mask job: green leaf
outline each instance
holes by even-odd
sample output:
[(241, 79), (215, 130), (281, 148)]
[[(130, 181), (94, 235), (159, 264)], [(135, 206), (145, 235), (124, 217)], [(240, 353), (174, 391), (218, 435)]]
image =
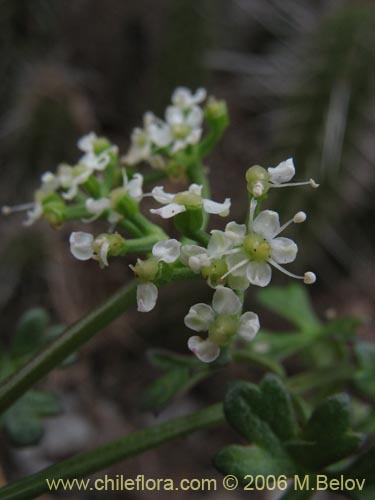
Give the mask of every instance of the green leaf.
[(270, 287), (259, 291), (257, 297), (261, 304), (288, 320), (303, 330), (314, 329), (321, 325), (316, 315), (311, 306), (309, 298), (305, 287), (296, 284), (292, 284), (287, 287)]
[(315, 470), (319, 470), (323, 467), (336, 462), (350, 455), (358, 450), (362, 442), (361, 435), (353, 433), (350, 428), (349, 398), (343, 394), (339, 394), (328, 398), (318, 405), (312, 414), (303, 433), (301, 441), (288, 443), (288, 449), (298, 462), (303, 464)]
[(293, 408), (288, 394), (280, 380), (276, 376), (270, 375), (265, 377), (259, 389), (255, 384), (243, 382), (236, 382), (229, 387), (224, 402), (224, 411), (229, 423), (249, 441), (267, 449), (274, 453), (284, 454), (280, 439), (293, 437), (297, 431)]
[(214, 458), (214, 464), (216, 468), (224, 474), (232, 474), (246, 482), (245, 476), (249, 474), (252, 475), (261, 475), (266, 476), (271, 474), (276, 476), (285, 475), (289, 476), (298, 472), (298, 469), (286, 454), (275, 454), (261, 447), (255, 445), (249, 446), (230, 445), (217, 453)]
[(141, 402), (141, 408), (144, 410), (155, 411), (159, 411), (181, 390), (185, 387), (190, 378), (190, 372), (188, 368), (180, 367), (168, 371), (145, 389)]
[(28, 446), (37, 444), (40, 440), (43, 434), (42, 417), (58, 415), (61, 411), (61, 406), (59, 400), (53, 395), (49, 393), (38, 391), (29, 391), (10, 408), (4, 414), (2, 418), (2, 424), (6, 433), (14, 444), (18, 446)]
[(357, 362), (360, 368), (355, 380), (356, 385), (362, 392), (373, 400), (375, 399), (375, 348), (374, 344), (369, 342), (360, 341), (354, 344), (354, 350)]
[(48, 315), (44, 309), (39, 308), (35, 308), (26, 312), (21, 318), (11, 344), (11, 355), (14, 357), (18, 357), (33, 353), (39, 348), (43, 340), (45, 334), (49, 319)]

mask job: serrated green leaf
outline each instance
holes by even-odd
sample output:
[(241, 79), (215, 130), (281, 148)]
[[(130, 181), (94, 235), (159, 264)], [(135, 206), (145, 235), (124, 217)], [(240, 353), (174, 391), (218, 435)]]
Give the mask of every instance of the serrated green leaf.
[(35, 308), (26, 312), (21, 318), (11, 343), (11, 357), (20, 357), (28, 354), (32, 354), (39, 347), (43, 340), (45, 334), (49, 319), (47, 312), (43, 309), (39, 308)]
[(190, 372), (188, 368), (181, 367), (168, 371), (149, 386), (146, 389), (143, 394), (141, 402), (141, 408), (144, 410), (155, 411), (159, 411), (166, 406), (169, 401), (189, 382), (190, 376)]
[(295, 438), (298, 432), (298, 427), (294, 410), (290, 395), (286, 388), (279, 378), (271, 374), (265, 376), (260, 385), (261, 390), (263, 394), (264, 404), (264, 410), (263, 417), (268, 423), (276, 435), (283, 441)]
[(304, 435), (307, 440), (322, 442), (327, 440), (332, 441), (336, 440), (339, 436), (346, 432), (350, 424), (350, 416), (349, 397), (345, 394), (339, 394), (330, 397), (321, 402), (315, 409), (312, 414), (306, 427)]
[(280, 441), (273, 432), (267, 422), (263, 419), (266, 414), (266, 407), (261, 390), (253, 384), (244, 382), (235, 382), (229, 387), (224, 400), (224, 412), (229, 423), (241, 434), (249, 441), (274, 452), (278, 452), (282, 453), (282, 447)]
[(244, 482), (249, 482), (244, 479), (246, 475), (261, 475), (265, 476), (272, 475), (278, 476), (283, 475), (289, 476), (298, 472), (298, 468), (285, 453), (275, 454), (265, 449), (255, 445), (249, 446), (231, 445), (219, 451), (214, 458), (214, 464), (216, 468), (224, 474), (232, 474)]
[(257, 297), (261, 304), (288, 320), (303, 330), (315, 329), (321, 325), (311, 305), (306, 288), (297, 284), (293, 284), (286, 287), (270, 287), (259, 291)]

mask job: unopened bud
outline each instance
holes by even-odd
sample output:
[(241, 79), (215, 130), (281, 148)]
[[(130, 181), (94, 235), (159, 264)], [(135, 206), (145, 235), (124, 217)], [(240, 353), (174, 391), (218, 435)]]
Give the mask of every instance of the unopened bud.
[(249, 193), (256, 198), (258, 198), (267, 193), (269, 186), (269, 175), (267, 171), (262, 166), (255, 165), (247, 170), (246, 174), (247, 188)]

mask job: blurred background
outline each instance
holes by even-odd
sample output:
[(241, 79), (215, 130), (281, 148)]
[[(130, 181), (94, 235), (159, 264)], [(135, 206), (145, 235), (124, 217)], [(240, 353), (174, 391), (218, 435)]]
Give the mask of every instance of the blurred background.
[[(215, 152), (208, 158), (215, 200), (232, 197), (233, 219), (241, 221), (246, 207), (245, 172), (253, 164), (272, 166), (289, 157), (294, 157), (298, 181), (313, 177), (322, 185), (318, 191), (303, 188), (273, 193), (268, 202), (287, 219), (300, 209), (308, 212), (308, 223), (291, 231), (301, 247), (295, 271), (313, 270), (318, 276), (318, 283), (309, 289), (319, 315), (359, 314), (368, 318), (359, 333), (370, 339), (374, 276), (373, 211), (374, 207), (375, 13), (373, 1), (310, 0), (170, 0), (123, 2), (116, 0), (1, 0), (0, 5), (0, 206), (31, 201), (41, 174), (63, 161), (72, 162), (77, 158), (76, 138), (92, 130), (109, 138), (126, 153), (132, 128), (141, 123), (143, 111), (152, 110), (161, 116), (175, 86), (206, 87), (211, 94), (228, 101), (231, 124)], [(3, 477), (10, 480), (125, 433), (218, 400), (223, 395), (223, 385), (233, 374), (217, 375), (157, 416), (138, 410), (140, 392), (156, 373), (147, 363), (145, 351), (151, 344), (185, 353), (188, 334), (181, 321), (190, 304), (208, 299), (211, 292), (201, 283), (163, 289), (157, 309), (146, 316), (130, 311), (81, 349), (79, 363), (51, 374), (42, 386), (58, 393), (63, 402), (64, 414), (48, 421), (40, 447), (14, 450), (0, 435), (0, 458)], [(0, 220), (0, 275), (1, 341), (6, 345), (21, 314), (31, 306), (44, 306), (55, 322), (68, 324), (77, 319), (132, 277), (128, 265), (133, 259), (119, 259), (102, 272), (95, 262), (80, 263), (72, 258), (68, 245), (69, 233), (82, 225), (75, 223), (55, 232), (41, 221), (30, 228), (22, 227), (22, 215)], [(198, 434), (110, 469), (109, 474), (121, 473), (133, 478), (140, 472), (149, 477), (218, 477), (209, 459), (222, 443), (222, 434), (211, 431), (204, 440)], [(277, 319), (263, 311), (262, 325), (277, 327)], [(157, 493), (133, 493), (129, 498), (159, 498)], [(285, 276), (274, 273), (274, 284), (288, 283)], [(71, 500), (79, 496), (65, 494)]]

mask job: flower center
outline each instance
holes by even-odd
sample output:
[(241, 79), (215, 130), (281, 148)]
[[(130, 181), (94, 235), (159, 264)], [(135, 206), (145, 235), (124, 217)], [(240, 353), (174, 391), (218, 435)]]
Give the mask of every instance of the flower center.
[(141, 148), (146, 146), (148, 142), (148, 137), (147, 133), (143, 131), (139, 131), (136, 135), (134, 141), (134, 145), (135, 143), (136, 147)]
[(185, 123), (180, 123), (178, 124), (174, 124), (171, 129), (174, 139), (185, 139), (191, 132), (191, 130), (190, 126)]
[(224, 259), (212, 259), (209, 266), (205, 266), (201, 268), (201, 272), (204, 279), (210, 279), (210, 283), (214, 286), (220, 285), (224, 284), (226, 280), (221, 278), (228, 270), (226, 263)]
[(238, 321), (235, 317), (227, 315), (219, 315), (209, 326), (208, 334), (210, 339), (219, 346), (224, 346), (228, 342), (230, 338), (236, 334), (238, 325)]
[(266, 239), (259, 235), (255, 233), (249, 233), (244, 239), (243, 244), (243, 248), (245, 252), (250, 256), (250, 260), (260, 262), (267, 261), (270, 256), (270, 246)]
[(185, 206), (187, 208), (197, 208), (202, 206), (202, 197), (194, 193), (187, 191), (176, 194), (172, 201), (177, 204)]

